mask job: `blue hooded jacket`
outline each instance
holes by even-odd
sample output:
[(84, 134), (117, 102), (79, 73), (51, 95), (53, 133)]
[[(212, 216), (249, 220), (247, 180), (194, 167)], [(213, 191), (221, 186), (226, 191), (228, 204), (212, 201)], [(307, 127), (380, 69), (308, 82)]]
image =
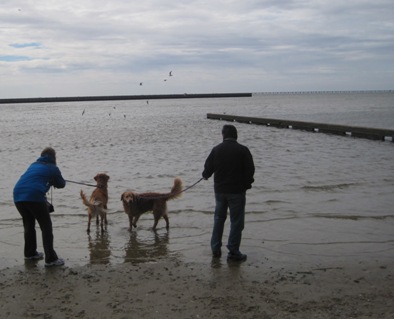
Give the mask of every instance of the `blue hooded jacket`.
[(46, 202), (46, 194), (52, 185), (57, 188), (64, 188), (66, 183), (62, 176), (60, 171), (56, 164), (55, 160), (49, 156), (40, 156), (36, 162), (32, 163), (25, 173), (20, 178), (16, 184), (13, 191), (14, 202), (23, 202), (27, 201), (38, 202)]

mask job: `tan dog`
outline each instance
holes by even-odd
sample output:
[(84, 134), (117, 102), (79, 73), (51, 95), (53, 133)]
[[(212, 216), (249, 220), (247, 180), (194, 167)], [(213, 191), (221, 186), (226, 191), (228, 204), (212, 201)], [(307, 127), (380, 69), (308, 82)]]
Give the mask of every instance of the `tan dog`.
[(96, 217), (96, 221), (97, 227), (99, 224), (99, 216), (102, 233), (104, 230), (104, 222), (107, 227), (107, 214), (108, 192), (107, 188), (108, 182), (110, 177), (104, 173), (98, 173), (94, 178), (97, 183), (97, 185), (90, 198), (88, 201), (83, 191), (80, 191), (80, 195), (83, 201), (83, 204), (88, 207), (88, 223), (87, 232), (90, 233), (90, 226), (92, 218)]
[(180, 178), (175, 178), (173, 186), (170, 193), (158, 193), (154, 192), (140, 193), (140, 194), (133, 192), (129, 191), (125, 192), (121, 195), (121, 201), (123, 202), (124, 212), (128, 215), (129, 219), (129, 230), (131, 230), (133, 226), (136, 227), (137, 222), (141, 215), (146, 212), (152, 211), (154, 216), (154, 221), (153, 230), (155, 230), (159, 220), (162, 216), (166, 221), (166, 225), (167, 231), (169, 228), (169, 220), (167, 212), (167, 201), (181, 197), (182, 187), (182, 182)]

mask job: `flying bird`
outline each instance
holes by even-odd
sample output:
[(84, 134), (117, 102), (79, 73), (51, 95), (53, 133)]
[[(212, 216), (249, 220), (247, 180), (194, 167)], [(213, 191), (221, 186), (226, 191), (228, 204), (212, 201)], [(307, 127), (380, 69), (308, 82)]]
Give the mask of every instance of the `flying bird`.
[(141, 83), (138, 85), (142, 86), (143, 82), (139, 82)]
[(83, 116), (85, 112), (85, 108), (82, 113), (82, 117)]
[(170, 77), (173, 76), (172, 73), (172, 71), (170, 71), (169, 74)]

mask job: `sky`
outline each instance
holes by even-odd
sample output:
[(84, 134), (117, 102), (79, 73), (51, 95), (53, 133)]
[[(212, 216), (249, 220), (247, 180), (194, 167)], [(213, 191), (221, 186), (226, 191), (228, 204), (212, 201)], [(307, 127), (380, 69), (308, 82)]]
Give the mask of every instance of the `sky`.
[(2, 0), (0, 4), (0, 98), (117, 95), (209, 93), (367, 90), (394, 90), (394, 0), (388, 0), (147, 0), (66, 0)]

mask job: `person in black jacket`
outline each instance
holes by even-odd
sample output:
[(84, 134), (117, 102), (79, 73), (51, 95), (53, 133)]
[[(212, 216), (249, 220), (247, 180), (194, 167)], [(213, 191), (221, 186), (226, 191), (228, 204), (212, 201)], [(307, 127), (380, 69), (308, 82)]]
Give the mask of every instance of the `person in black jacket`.
[(214, 223), (211, 241), (211, 248), (214, 257), (221, 257), (222, 236), (227, 215), (227, 211), (229, 208), (231, 226), (227, 246), (229, 251), (227, 260), (242, 261), (246, 260), (247, 256), (239, 251), (244, 225), (246, 197), (246, 191), (251, 188), (254, 181), (255, 166), (251, 153), (247, 147), (237, 142), (237, 130), (235, 126), (231, 125), (224, 125), (222, 129), (223, 142), (214, 147), (207, 158), (204, 167), (202, 175), (205, 180), (214, 175), (214, 188), (216, 205), (214, 216)]

